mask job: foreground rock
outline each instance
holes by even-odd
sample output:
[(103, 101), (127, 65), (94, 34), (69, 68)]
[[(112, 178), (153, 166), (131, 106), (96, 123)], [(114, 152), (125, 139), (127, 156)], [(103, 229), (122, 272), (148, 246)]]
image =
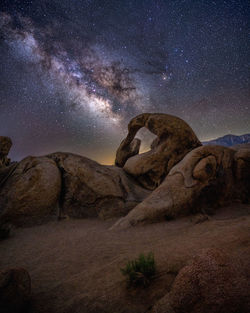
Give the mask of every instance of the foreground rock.
[[(133, 118), (128, 125), (128, 135), (122, 142), (116, 153), (116, 165), (124, 168), (125, 171), (136, 178), (145, 188), (152, 190), (159, 186), (173, 166), (181, 160), (189, 152), (195, 148), (201, 146), (200, 142), (193, 131), (188, 124), (181, 119), (172, 115), (162, 114), (156, 114), (144, 113)], [(138, 139), (134, 139), (136, 134), (142, 127), (146, 127), (150, 131), (157, 136), (151, 146), (151, 150), (145, 153), (139, 154), (140, 141)]]
[(141, 203), (132, 210), (128, 215), (117, 222), (114, 227), (126, 227), (146, 222), (151, 222), (183, 216), (198, 212), (207, 207), (209, 208), (222, 205), (233, 200), (239, 200), (243, 202), (249, 203), (250, 199), (250, 150), (240, 150), (236, 151), (229, 148), (218, 146), (203, 146), (195, 149), (185, 156), (185, 158), (174, 167), (160, 186), (155, 190)]
[(152, 313), (226, 313), (249, 312), (250, 308), (250, 301), (249, 286), (247, 274), (247, 269), (239, 259), (234, 259), (217, 249), (208, 249), (203, 251), (188, 265), (181, 270), (177, 276), (172, 287), (171, 291), (154, 306)]
[(27, 307), (29, 303), (31, 290), (31, 282), (30, 277), (27, 271), (21, 268), (17, 268), (13, 269), (8, 269), (0, 271), (0, 313), (20, 313), (24, 312)]

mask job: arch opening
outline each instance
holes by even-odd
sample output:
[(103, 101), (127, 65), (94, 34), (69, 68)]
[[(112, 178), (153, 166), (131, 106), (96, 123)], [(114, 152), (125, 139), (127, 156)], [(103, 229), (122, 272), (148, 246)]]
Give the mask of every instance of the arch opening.
[(143, 127), (137, 133), (135, 137), (140, 139), (141, 140), (141, 144), (140, 148), (139, 153), (140, 154), (147, 152), (151, 150), (151, 145), (155, 138), (157, 138), (157, 136), (150, 132), (147, 128)]

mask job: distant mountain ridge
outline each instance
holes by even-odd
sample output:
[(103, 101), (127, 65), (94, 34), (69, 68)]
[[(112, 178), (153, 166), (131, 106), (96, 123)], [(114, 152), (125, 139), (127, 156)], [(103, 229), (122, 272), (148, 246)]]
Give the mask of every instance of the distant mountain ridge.
[(207, 141), (202, 142), (203, 145), (220, 145), (224, 146), (229, 147), (240, 144), (250, 143), (250, 134), (246, 134), (237, 136), (238, 135), (236, 135), (229, 134), (224, 136), (213, 140)]

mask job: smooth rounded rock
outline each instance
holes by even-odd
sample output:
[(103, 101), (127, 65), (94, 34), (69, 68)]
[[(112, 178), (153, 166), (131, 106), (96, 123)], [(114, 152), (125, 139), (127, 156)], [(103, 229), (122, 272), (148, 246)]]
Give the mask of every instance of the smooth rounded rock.
[(54, 161), (45, 157), (27, 157), (19, 163), (15, 170), (0, 190), (0, 219), (22, 227), (25, 223), (33, 224), (38, 222), (55, 211), (61, 190), (61, 175)]

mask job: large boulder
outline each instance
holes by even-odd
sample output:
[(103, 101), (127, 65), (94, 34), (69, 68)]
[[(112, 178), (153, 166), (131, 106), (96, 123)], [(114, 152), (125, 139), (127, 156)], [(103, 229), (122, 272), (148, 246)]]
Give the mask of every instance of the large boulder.
[(27, 157), (18, 164), (12, 174), (0, 189), (0, 218), (1, 222), (11, 222), (12, 224), (21, 225), (32, 222), (32, 223), (39, 222), (49, 215), (56, 207), (61, 190), (61, 176), (56, 164), (53, 160), (45, 157)]
[(150, 192), (139, 185), (133, 178), (128, 176), (122, 169), (115, 166), (104, 166), (84, 157), (68, 153), (54, 153), (45, 157), (30, 157), (26, 158), (16, 165), (12, 173), (0, 188), (0, 223), (10, 223), (20, 226), (30, 225), (47, 221), (53, 215), (66, 215), (79, 218), (88, 217), (94, 217), (98, 216), (104, 219), (125, 215), (135, 206), (148, 196)]
[(0, 313), (19, 313), (26, 312), (29, 303), (31, 290), (31, 282), (30, 277), (27, 271), (21, 268), (16, 268), (12, 269), (8, 269), (0, 271)]
[(248, 263), (237, 258), (229, 257), (226, 253), (216, 249), (206, 249), (194, 258), (190, 264), (181, 269), (174, 282), (171, 291), (153, 306), (152, 313), (240, 313), (246, 313), (250, 311), (249, 276), (249, 270), (246, 265)]
[(193, 150), (185, 156), (183, 160), (173, 167), (161, 185), (148, 196), (143, 202), (138, 205), (125, 217), (119, 220), (114, 226), (125, 227), (144, 222), (150, 222), (182, 216), (198, 212), (202, 209), (222, 205), (232, 200), (249, 201), (250, 187), (250, 150), (242, 150), (236, 151), (232, 149), (220, 146), (203, 146)]
[(103, 166), (96, 162), (84, 157), (68, 153), (54, 153), (49, 156), (57, 165), (60, 170), (62, 179), (62, 189), (60, 203), (63, 213), (69, 216), (81, 218), (84, 217), (94, 217), (99, 216), (105, 219), (107, 218), (126, 215), (132, 208), (148, 196), (149, 192), (141, 187), (134, 179), (130, 177), (120, 168), (113, 166)]
[[(135, 177), (139, 181), (141, 185), (148, 189), (153, 190), (160, 185), (163, 180), (174, 165), (180, 161), (188, 152), (202, 145), (189, 125), (181, 119), (172, 115), (162, 114), (156, 114), (144, 113), (133, 118), (128, 125), (128, 135), (122, 142), (119, 147), (116, 154), (116, 165), (124, 168), (127, 173)], [(145, 127), (158, 137), (151, 144), (151, 150), (145, 153), (139, 154), (140, 141), (138, 139), (134, 139), (136, 134), (141, 127)]]

